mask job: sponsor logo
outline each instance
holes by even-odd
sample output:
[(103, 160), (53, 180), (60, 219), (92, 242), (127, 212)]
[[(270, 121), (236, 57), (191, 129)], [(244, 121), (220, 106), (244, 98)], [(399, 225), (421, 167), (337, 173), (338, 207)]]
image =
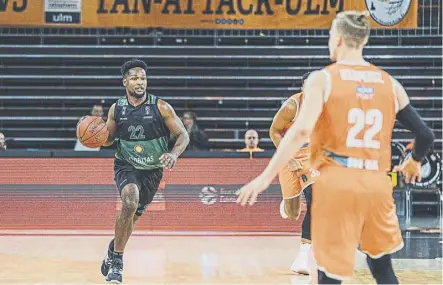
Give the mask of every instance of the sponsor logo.
[(53, 24), (81, 24), (81, 0), (45, 0), (45, 22)]
[(154, 160), (153, 156), (145, 157), (136, 157), (130, 156), (130, 160), (135, 162), (139, 164), (145, 164), (153, 162)]
[(375, 92), (374, 88), (370, 87), (368, 87), (360, 86), (356, 88), (356, 95), (362, 99), (365, 100), (371, 100), (375, 96)]
[(199, 194), (200, 201), (205, 205), (212, 205), (216, 203), (216, 202), (225, 203), (235, 203), (237, 199), (237, 195), (236, 194), (238, 190), (221, 188), (218, 190), (212, 186), (206, 186), (201, 189), (201, 190)]
[(144, 152), (142, 151), (144, 150), (143, 146), (139, 145), (135, 145), (134, 147), (134, 151), (138, 153)]

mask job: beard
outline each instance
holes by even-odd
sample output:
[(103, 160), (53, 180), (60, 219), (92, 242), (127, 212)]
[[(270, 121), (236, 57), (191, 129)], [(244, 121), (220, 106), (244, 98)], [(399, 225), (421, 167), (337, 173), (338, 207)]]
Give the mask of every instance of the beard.
[(128, 92), (130, 96), (135, 98), (140, 99), (144, 97), (146, 93), (146, 90), (144, 90), (143, 93), (139, 92), (141, 93), (134, 92), (136, 91), (130, 92)]

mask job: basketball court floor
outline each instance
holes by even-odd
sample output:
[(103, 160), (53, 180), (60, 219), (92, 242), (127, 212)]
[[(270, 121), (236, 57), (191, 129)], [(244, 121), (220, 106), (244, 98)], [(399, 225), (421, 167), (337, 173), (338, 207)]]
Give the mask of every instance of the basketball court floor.
[[(267, 233), (227, 233), (219, 234), (200, 232), (159, 232), (137, 231), (129, 241), (124, 258), (124, 284), (309, 284), (309, 277), (295, 275), (289, 268), (297, 253), (293, 247), (299, 236)], [(105, 284), (104, 279), (100, 272), (100, 264), (111, 236), (111, 231), (38, 231), (32, 230), (14, 231), (2, 230), (0, 234), (0, 256), (2, 263), (0, 270), (0, 284)], [(401, 283), (408, 284), (442, 284), (441, 233), (404, 232), (405, 248), (394, 256), (394, 266)], [(376, 284), (365, 264), (364, 259), (359, 259), (353, 280), (344, 282), (346, 284)]]

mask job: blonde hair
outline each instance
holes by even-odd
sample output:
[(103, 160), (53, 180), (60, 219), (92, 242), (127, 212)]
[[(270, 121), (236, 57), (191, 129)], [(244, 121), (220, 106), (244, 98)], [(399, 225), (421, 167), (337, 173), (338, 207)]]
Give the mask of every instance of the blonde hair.
[(343, 37), (346, 45), (351, 48), (357, 48), (361, 46), (369, 36), (370, 32), (370, 28), (369, 13), (368, 11), (360, 12), (362, 11), (345, 11), (338, 14), (337, 15), (335, 20), (338, 33)]

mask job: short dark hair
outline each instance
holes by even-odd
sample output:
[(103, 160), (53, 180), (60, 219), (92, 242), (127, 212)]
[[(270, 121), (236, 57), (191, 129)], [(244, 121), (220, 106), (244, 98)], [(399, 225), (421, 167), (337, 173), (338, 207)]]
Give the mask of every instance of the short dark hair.
[(192, 111), (190, 110), (186, 110), (183, 114), (182, 116), (185, 116), (187, 114), (191, 117), (193, 121), (196, 121), (196, 114)]
[(148, 68), (147, 65), (144, 61), (137, 59), (134, 58), (124, 63), (121, 68), (121, 73), (123, 77), (126, 77), (130, 69), (137, 68), (142, 68), (146, 73)]
[(308, 72), (304, 74), (303, 73), (302, 80), (302, 85), (303, 87), (304, 83), (311, 73), (312, 72)]

